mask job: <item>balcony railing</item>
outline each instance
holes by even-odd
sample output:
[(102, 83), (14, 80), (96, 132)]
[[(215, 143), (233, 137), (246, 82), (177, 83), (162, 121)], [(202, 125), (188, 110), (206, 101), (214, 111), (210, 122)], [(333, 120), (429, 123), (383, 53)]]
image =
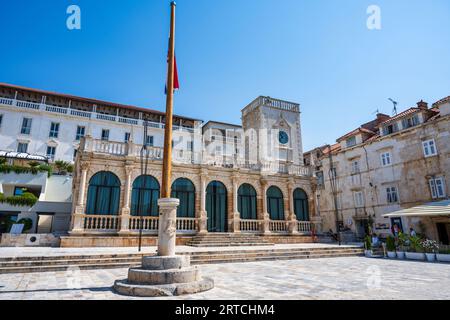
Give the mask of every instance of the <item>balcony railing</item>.
[[(25, 101), (6, 98), (0, 97), (0, 104), (20, 108), (30, 109), (53, 113), (69, 115), (71, 116), (106, 121), (124, 123), (126, 124), (143, 126), (143, 120), (138, 119), (121, 117), (116, 115), (112, 115), (93, 112), (74, 109), (67, 107), (62, 107), (58, 106), (48, 105), (44, 103), (38, 103)], [(174, 126), (174, 131), (178, 131), (185, 132), (194, 133), (196, 129), (182, 126)], [(163, 123), (149, 122), (149, 126), (153, 128), (162, 129), (165, 127)]]
[[(152, 232), (157, 233), (159, 225), (159, 217), (151, 217), (145, 216), (147, 217), (132, 216), (130, 218), (129, 227), (130, 231), (134, 232), (138, 232), (141, 228), (140, 224), (142, 220), (142, 230), (145, 232)], [(197, 218), (177, 218), (176, 222), (177, 226), (177, 231), (184, 233), (191, 233), (196, 232), (197, 228)]]
[(260, 226), (263, 222), (264, 221), (256, 220), (240, 220), (240, 231), (243, 232), (259, 232), (260, 230)]
[(303, 221), (298, 221), (297, 224), (297, 231), (300, 233), (311, 233), (312, 229), (312, 224), (311, 222)]
[[(143, 231), (146, 232), (153, 231), (158, 232), (159, 221), (159, 217), (151, 217), (145, 216), (147, 217), (132, 216), (131, 218), (130, 216), (129, 229), (132, 231), (138, 231), (142, 228)], [(142, 227), (141, 225), (142, 222)]]
[(84, 229), (88, 231), (109, 232), (115, 232), (119, 230), (120, 224), (120, 216), (98, 215), (84, 215)]
[[(262, 164), (250, 163), (243, 161), (238, 161), (233, 157), (227, 157), (224, 163), (224, 157), (213, 157), (205, 155), (200, 152), (196, 152), (185, 150), (173, 149), (173, 159), (174, 163), (183, 164), (201, 164), (209, 166), (231, 169), (239, 169), (277, 174), (287, 174), (297, 176), (311, 176), (311, 171), (309, 167), (302, 166), (291, 164), (286, 164), (273, 162)], [(89, 152), (119, 156), (129, 156), (140, 157), (142, 150), (142, 145), (131, 143), (125, 143), (101, 140), (88, 137), (84, 137), (79, 152)], [(162, 161), (163, 157), (163, 147), (148, 146), (148, 159), (154, 161)], [(145, 152), (143, 155), (146, 156)]]
[(276, 233), (278, 232), (283, 233), (288, 231), (288, 222), (286, 221), (279, 221), (271, 220), (269, 223), (269, 230)]

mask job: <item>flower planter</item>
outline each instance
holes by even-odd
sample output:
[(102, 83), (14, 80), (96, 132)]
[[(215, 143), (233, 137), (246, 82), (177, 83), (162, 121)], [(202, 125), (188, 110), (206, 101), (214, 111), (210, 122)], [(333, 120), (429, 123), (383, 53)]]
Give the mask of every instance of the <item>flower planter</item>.
[(388, 251), (387, 254), (388, 258), (393, 259), (394, 259), (398, 256), (397, 255), (395, 251), (390, 252), (392, 251)]
[(405, 252), (401, 251), (397, 251), (397, 252), (396, 254), (398, 259), (403, 260), (405, 259)]
[(405, 254), (407, 259), (420, 261), (424, 261), (426, 258), (424, 253), (410, 252), (406, 252)]
[(450, 262), (450, 254), (437, 254), (436, 257), (439, 262)]
[(426, 254), (426, 258), (428, 262), (432, 262), (436, 261), (436, 254), (432, 253), (426, 253), (425, 256)]

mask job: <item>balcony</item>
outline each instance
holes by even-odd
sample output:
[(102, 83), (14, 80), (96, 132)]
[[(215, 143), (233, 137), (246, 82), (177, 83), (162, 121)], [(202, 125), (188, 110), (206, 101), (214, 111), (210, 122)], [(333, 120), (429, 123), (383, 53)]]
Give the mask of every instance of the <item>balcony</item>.
[[(51, 113), (52, 114), (56, 114), (65, 115), (77, 118), (90, 119), (110, 122), (140, 126), (144, 126), (143, 120), (139, 119), (121, 117), (117, 115), (113, 115), (94, 112), (72, 109), (69, 107), (64, 107), (49, 105), (42, 103), (37, 103), (6, 98), (0, 97), (0, 104), (20, 109), (25, 109)], [(172, 130), (183, 132), (194, 133), (196, 129), (182, 126), (174, 126)], [(165, 129), (164, 123), (148, 122), (149, 127), (159, 129)]]
[[(269, 162), (261, 164), (255, 163), (250, 163), (238, 157), (215, 157), (203, 152), (197, 152), (186, 150), (174, 149), (172, 155), (174, 164), (180, 164), (204, 165), (208, 166), (229, 169), (237, 169), (254, 171), (266, 174), (283, 174), (295, 176), (301, 176), (312, 177), (311, 168), (303, 166), (291, 164), (274, 162)], [(85, 152), (126, 157), (140, 157), (142, 152), (142, 145), (131, 143), (125, 143), (99, 140), (88, 137), (84, 137), (81, 142), (79, 152)], [(152, 161), (163, 161), (163, 147), (147, 146), (148, 159)], [(144, 157), (147, 154), (143, 153)]]

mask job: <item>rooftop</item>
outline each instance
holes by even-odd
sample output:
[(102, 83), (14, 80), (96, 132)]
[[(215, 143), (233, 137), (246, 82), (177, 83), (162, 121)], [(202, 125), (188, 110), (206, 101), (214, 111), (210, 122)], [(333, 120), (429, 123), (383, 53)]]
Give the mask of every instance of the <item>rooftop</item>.
[[(60, 98), (64, 98), (70, 100), (83, 102), (94, 105), (102, 105), (122, 109), (127, 109), (145, 113), (151, 113), (156, 115), (165, 116), (165, 112), (160, 111), (148, 108), (134, 106), (130, 105), (120, 104), (112, 102), (90, 98), (81, 97), (68, 94), (60, 93), (32, 88), (16, 85), (5, 83), (0, 83), (0, 88), (5, 88), (10, 89), (16, 91), (23, 91), (35, 93), (44, 96), (55, 96)], [(174, 117), (190, 121), (201, 121), (203, 120), (182, 116), (174, 115)]]

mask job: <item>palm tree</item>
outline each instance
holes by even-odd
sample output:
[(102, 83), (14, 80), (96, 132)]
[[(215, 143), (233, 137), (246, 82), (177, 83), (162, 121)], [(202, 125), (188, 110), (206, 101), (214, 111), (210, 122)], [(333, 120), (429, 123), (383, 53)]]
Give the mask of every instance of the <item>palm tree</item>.
[(65, 175), (66, 175), (69, 169), (70, 165), (70, 163), (61, 160), (57, 160), (56, 162), (55, 160), (55, 165), (58, 171), (58, 174)]

